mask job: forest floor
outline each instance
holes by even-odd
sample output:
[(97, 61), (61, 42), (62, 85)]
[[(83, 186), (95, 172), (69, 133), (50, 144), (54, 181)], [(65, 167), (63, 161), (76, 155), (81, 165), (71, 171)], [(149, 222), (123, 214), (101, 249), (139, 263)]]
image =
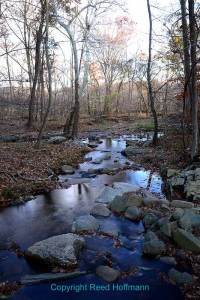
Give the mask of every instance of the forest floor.
[[(47, 192), (57, 187), (57, 176), (60, 172), (60, 167), (64, 164), (76, 166), (81, 162), (88, 148), (85, 149), (74, 144), (68, 143), (56, 145), (42, 142), (40, 149), (34, 149), (34, 141), (18, 142), (6, 142), (0, 141), (0, 206), (2, 207), (23, 202), (25, 197), (42, 193)], [(189, 161), (189, 149), (183, 153), (182, 131), (181, 133), (180, 121), (177, 117), (171, 116), (171, 117), (159, 119), (159, 130), (165, 134), (159, 140), (157, 147), (151, 148), (152, 155), (147, 157), (143, 156), (136, 157), (135, 162), (139, 163), (148, 169), (158, 170), (164, 165), (174, 168), (183, 168)], [(93, 132), (97, 134), (103, 132), (110, 136), (141, 134), (152, 131), (153, 127), (153, 122), (151, 118), (141, 119), (126, 119), (112, 118), (109, 120), (89, 121), (81, 120), (81, 127), (80, 137), (86, 137)], [(14, 122), (0, 122), (0, 128), (1, 136), (20, 136), (37, 137), (37, 130), (28, 131), (23, 123)], [(60, 124), (51, 123), (46, 131), (49, 132), (61, 131), (62, 128)]]

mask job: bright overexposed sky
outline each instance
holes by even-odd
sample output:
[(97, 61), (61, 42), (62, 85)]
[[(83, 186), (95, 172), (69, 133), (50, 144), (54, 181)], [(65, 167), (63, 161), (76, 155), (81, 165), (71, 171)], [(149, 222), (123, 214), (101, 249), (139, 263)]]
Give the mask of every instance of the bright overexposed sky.
[[(137, 34), (132, 43), (132, 45), (135, 49), (138, 48), (145, 52), (147, 51), (148, 45), (148, 37), (149, 23), (147, 5), (147, 0), (124, 0), (127, 6), (128, 12), (135, 23), (136, 21), (136, 30)], [(162, 39), (162, 35), (166, 35), (165, 34), (162, 24), (163, 24), (164, 17), (176, 11), (180, 6), (179, 0), (151, 0), (150, 2), (152, 7), (153, 23), (153, 30), (158, 36), (157, 40), (159, 41), (159, 34), (160, 36), (160, 40)], [(154, 42), (154, 46), (155, 48), (159, 47), (159, 43)], [(162, 41), (160, 41), (160, 47), (162, 47)]]
[[(132, 58), (136, 53), (141, 52), (147, 53), (148, 49), (148, 39), (149, 23), (147, 5), (147, 0), (120, 0), (125, 3), (124, 8), (126, 12), (119, 10), (114, 9), (108, 13), (108, 17), (114, 22), (116, 17), (127, 15), (135, 22), (135, 28), (134, 33), (128, 43), (128, 49), (127, 53), (129, 58)], [(150, 0), (151, 5), (152, 9), (153, 23), (153, 51), (155, 52), (162, 48), (166, 47), (167, 42), (166, 37), (166, 28), (164, 28), (163, 24), (165, 17), (181, 8), (180, 5), (179, 0)], [(69, 40), (66, 36), (62, 34), (55, 28), (54, 33), (55, 41), (59, 43), (59, 48), (57, 49), (58, 61), (58, 67), (63, 69), (65, 74), (67, 68), (66, 63), (68, 63), (71, 58)], [(13, 73), (20, 71), (19, 65), (13, 60), (9, 57)], [(1, 56), (0, 59), (1, 66), (5, 69), (6, 74), (6, 63), (5, 56)], [(11, 34), (10, 37), (11, 42), (15, 43), (19, 42), (15, 35)], [(11, 25), (13, 25), (14, 30), (16, 29), (15, 25), (11, 21)], [(82, 0), (83, 2), (88, 0)]]

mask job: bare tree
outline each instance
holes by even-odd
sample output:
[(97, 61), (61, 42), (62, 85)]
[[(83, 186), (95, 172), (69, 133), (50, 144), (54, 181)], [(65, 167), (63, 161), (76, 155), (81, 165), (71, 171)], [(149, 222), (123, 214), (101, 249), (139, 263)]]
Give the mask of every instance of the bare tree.
[(36, 91), (37, 84), (40, 70), (41, 58), (41, 46), (43, 38), (43, 32), (45, 20), (46, 5), (45, 1), (41, 0), (40, 1), (41, 6), (40, 15), (39, 27), (38, 30), (36, 32), (36, 38), (35, 57), (35, 63), (34, 70), (33, 83), (32, 85), (30, 98), (29, 105), (29, 113), (27, 126), (30, 127), (33, 125), (34, 107), (35, 103)]
[(157, 114), (155, 109), (153, 91), (152, 87), (151, 74), (152, 56), (152, 16), (150, 2), (151, 1), (147, 0), (147, 4), (149, 19), (149, 52), (147, 69), (147, 73), (148, 91), (148, 95), (150, 103), (151, 110), (154, 120), (154, 129), (153, 144), (155, 145), (157, 144), (158, 132), (158, 123)]
[(183, 61), (184, 67), (185, 83), (187, 83), (187, 90), (186, 88), (187, 94), (186, 92), (187, 97), (185, 97), (184, 109), (184, 115), (186, 112), (187, 116), (189, 112), (190, 115), (191, 106), (189, 94), (189, 87), (190, 69), (190, 64), (189, 41), (189, 36), (187, 20), (186, 4), (186, 0), (180, 0), (181, 8), (181, 13), (182, 27), (183, 45), (183, 49), (184, 57)]
[(192, 108), (192, 144), (191, 155), (192, 159), (196, 156), (198, 155), (199, 129), (198, 126), (198, 106), (197, 85), (197, 57), (196, 53), (197, 45), (197, 35), (196, 22), (194, 4), (194, 0), (188, 0), (189, 10), (190, 32), (191, 55), (191, 88), (190, 93)]
[(49, 41), (49, 0), (45, 0), (46, 10), (45, 18), (46, 22), (45, 27), (45, 41), (44, 39), (45, 45), (45, 53), (46, 61), (48, 76), (48, 103), (46, 111), (39, 133), (36, 145), (37, 148), (38, 146), (39, 148), (42, 135), (43, 132), (46, 125), (47, 119), (48, 118), (52, 102), (52, 66), (50, 57), (49, 46), (50, 48)]

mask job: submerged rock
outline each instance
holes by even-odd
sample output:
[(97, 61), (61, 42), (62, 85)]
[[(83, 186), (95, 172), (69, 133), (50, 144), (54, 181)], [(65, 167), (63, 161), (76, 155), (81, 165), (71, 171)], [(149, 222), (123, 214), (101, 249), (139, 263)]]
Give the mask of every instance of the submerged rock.
[(191, 284), (193, 282), (193, 278), (192, 275), (186, 272), (180, 272), (177, 270), (173, 268), (168, 272), (168, 274), (170, 279), (174, 282), (178, 284)]
[(118, 227), (115, 223), (111, 223), (103, 222), (100, 226), (100, 227), (99, 231), (103, 234), (108, 235), (114, 237), (118, 237), (120, 233), (120, 231)]
[(200, 239), (196, 238), (193, 234), (182, 229), (178, 228), (177, 230), (173, 232), (173, 238), (177, 245), (181, 247), (186, 250), (191, 251), (194, 253), (199, 254), (200, 252)]
[(160, 261), (164, 262), (164, 263), (172, 265), (176, 265), (177, 263), (174, 257), (168, 256), (162, 256), (161, 258), (160, 256)]
[(98, 203), (100, 204), (96, 204), (92, 209), (90, 213), (92, 215), (97, 216), (108, 217), (111, 213), (111, 212), (104, 204)]
[(133, 243), (131, 240), (129, 240), (126, 236), (122, 236), (122, 234), (119, 238), (120, 242), (122, 246), (123, 247), (129, 250), (133, 250), (133, 246), (134, 248)]
[(67, 233), (69, 234), (64, 234), (56, 236), (51, 237), (47, 239), (36, 243), (29, 247), (26, 253), (27, 258), (36, 259), (42, 262), (51, 266), (56, 266), (69, 267), (73, 266), (77, 264), (77, 257), (84, 246), (85, 242), (83, 238), (77, 235), (72, 233)]
[(77, 218), (76, 218), (72, 225), (72, 231), (75, 232), (81, 232), (85, 231), (90, 232), (94, 232), (98, 230), (100, 225), (99, 224), (97, 220), (93, 216), (89, 215), (83, 215), (85, 216), (81, 216)]
[(107, 282), (113, 282), (117, 280), (120, 276), (120, 272), (119, 271), (108, 266), (98, 266), (96, 270), (96, 274), (101, 278)]
[(166, 249), (164, 242), (158, 239), (154, 239), (149, 241), (144, 242), (143, 249), (143, 253), (146, 255), (151, 256), (155, 256), (160, 255), (165, 253)]

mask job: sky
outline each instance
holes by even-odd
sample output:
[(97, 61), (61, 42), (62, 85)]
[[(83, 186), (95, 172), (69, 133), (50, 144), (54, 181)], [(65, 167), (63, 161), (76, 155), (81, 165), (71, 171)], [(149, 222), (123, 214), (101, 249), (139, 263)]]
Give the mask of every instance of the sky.
[[(128, 49), (127, 53), (129, 58), (132, 58), (136, 52), (141, 52), (147, 53), (148, 49), (148, 36), (149, 24), (147, 6), (146, 0), (121, 0), (124, 1), (127, 12), (117, 11), (109, 13), (109, 17), (111, 17), (114, 21), (117, 16), (127, 15), (136, 23), (135, 28), (135, 32), (128, 44)], [(166, 45), (167, 41), (163, 36), (167, 32), (163, 31), (163, 27), (162, 24), (165, 16), (172, 12), (176, 11), (180, 7), (179, 0), (150, 0), (152, 8), (153, 20), (153, 32), (157, 36), (155, 41), (155, 36), (154, 34), (153, 47), (153, 51), (157, 51), (160, 47), (161, 50)], [(60, 34), (58, 30), (55, 30), (55, 41), (62, 41), (59, 48), (60, 48), (59, 52), (60, 62), (59, 66), (66, 70), (65, 62), (70, 59), (71, 55), (69, 55), (70, 51), (69, 43), (67, 43), (68, 39), (64, 35)], [(18, 70), (19, 66), (12, 61), (13, 70)], [(4, 56), (0, 60), (1, 65), (6, 67)], [(11, 37), (14, 41), (17, 37)]]
[[(134, 49), (139, 48), (143, 50), (141, 51), (147, 52), (148, 46), (148, 37), (149, 23), (147, 5), (147, 0), (124, 0), (127, 6), (128, 12), (133, 20), (136, 22), (136, 28), (137, 34), (133, 41), (131, 45)], [(158, 35), (163, 35), (164, 33), (162, 25), (164, 16), (166, 16), (170, 13), (176, 11), (180, 7), (179, 0), (151, 0), (150, 2), (152, 6), (153, 22), (153, 31)], [(164, 46), (156, 43), (153, 44), (155, 48)]]

